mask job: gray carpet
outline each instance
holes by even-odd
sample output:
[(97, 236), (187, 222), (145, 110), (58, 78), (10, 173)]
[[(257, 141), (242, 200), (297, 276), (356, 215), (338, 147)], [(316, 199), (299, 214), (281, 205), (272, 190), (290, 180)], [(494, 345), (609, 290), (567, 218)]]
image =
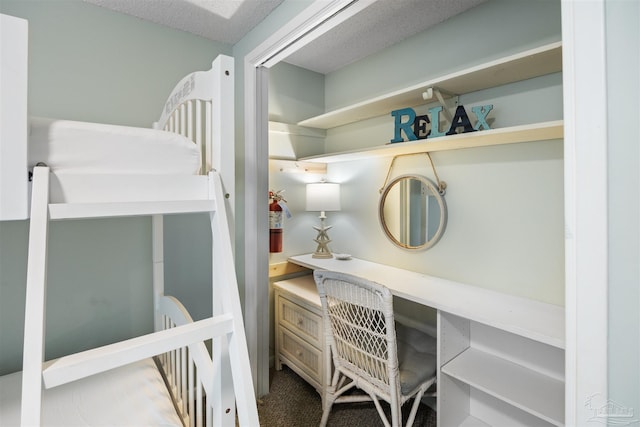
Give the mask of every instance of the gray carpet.
[[(263, 397), (258, 403), (258, 410), (261, 427), (310, 427), (319, 425), (322, 416), (321, 399), (315, 389), (285, 365), (282, 371), (272, 371), (272, 379), (269, 394)], [(328, 422), (328, 427), (349, 427), (364, 426), (369, 427), (384, 426), (373, 404), (368, 403), (342, 404), (334, 404)], [(428, 427), (436, 426), (436, 413), (425, 405), (421, 404), (413, 426)], [(403, 408), (403, 417), (406, 423), (407, 414), (413, 401), (409, 401)], [(387, 405), (383, 406), (388, 410)]]

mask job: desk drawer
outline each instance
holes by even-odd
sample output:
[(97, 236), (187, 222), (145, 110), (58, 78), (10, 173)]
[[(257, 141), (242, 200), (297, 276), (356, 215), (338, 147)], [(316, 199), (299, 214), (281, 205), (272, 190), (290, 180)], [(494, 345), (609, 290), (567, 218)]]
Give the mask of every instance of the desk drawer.
[(322, 374), (323, 368), (322, 351), (319, 349), (310, 345), (291, 332), (284, 328), (278, 328), (281, 355), (296, 365), (291, 367), (301, 369), (315, 381), (320, 384), (322, 383)]
[(322, 317), (292, 302), (286, 298), (280, 296), (276, 304), (279, 304), (280, 320), (281, 325), (291, 330), (291, 331), (307, 340), (312, 345), (319, 348), (322, 346), (323, 332)]

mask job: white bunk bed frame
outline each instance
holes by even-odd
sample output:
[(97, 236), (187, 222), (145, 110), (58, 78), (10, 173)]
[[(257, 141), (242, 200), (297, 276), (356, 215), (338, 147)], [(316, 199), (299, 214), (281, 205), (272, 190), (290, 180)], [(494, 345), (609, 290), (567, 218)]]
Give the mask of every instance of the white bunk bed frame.
[[(28, 252), (21, 415), (21, 425), (40, 425), (43, 388), (51, 388), (153, 356), (163, 375), (175, 407), (185, 426), (216, 425), (235, 426), (236, 407), (240, 426), (255, 426), (259, 424), (238, 290), (225, 200), (233, 207), (234, 159), (233, 58), (221, 55), (213, 62), (211, 71), (191, 73), (177, 85), (168, 100), (161, 117), (153, 127), (183, 134), (202, 147), (204, 175), (111, 175), (57, 174), (46, 166), (36, 166), (33, 171)], [(50, 221), (83, 218), (135, 216), (152, 215), (153, 279), (156, 332), (117, 343), (78, 353), (48, 362), (44, 360), (48, 228)], [(184, 308), (175, 298), (164, 295), (163, 230), (163, 214), (209, 212), (212, 237), (212, 256), (213, 317), (194, 322)], [(8, 141), (4, 132), (0, 144), (25, 144), (15, 151), (22, 156), (27, 143), (25, 131), (23, 140)], [(11, 83), (5, 73), (0, 75), (5, 104), (4, 89)], [(212, 358), (203, 343), (212, 339)], [(8, 124), (6, 115), (0, 121), (1, 126)], [(3, 24), (3, 41), (9, 27)]]

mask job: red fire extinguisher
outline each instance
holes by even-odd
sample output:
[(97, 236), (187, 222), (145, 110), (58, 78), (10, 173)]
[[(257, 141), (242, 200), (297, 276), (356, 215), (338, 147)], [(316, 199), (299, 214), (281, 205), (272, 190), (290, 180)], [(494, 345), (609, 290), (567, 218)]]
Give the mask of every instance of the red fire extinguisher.
[(269, 239), (269, 253), (275, 253), (282, 252), (283, 222), (283, 213), (287, 213), (289, 217), (288, 211), (285, 204), (286, 200), (281, 196), (281, 191), (276, 192), (272, 191), (269, 191)]

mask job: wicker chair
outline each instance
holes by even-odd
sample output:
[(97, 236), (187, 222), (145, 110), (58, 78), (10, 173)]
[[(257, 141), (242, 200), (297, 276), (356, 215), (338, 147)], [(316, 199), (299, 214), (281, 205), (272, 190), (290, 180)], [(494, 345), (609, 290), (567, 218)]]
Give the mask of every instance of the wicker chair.
[[(400, 426), (402, 422), (401, 406), (408, 400), (415, 397), (406, 425), (412, 426), (421, 399), (425, 393), (436, 381), (436, 339), (430, 335), (394, 322), (392, 293), (385, 286), (351, 275), (328, 271), (315, 271), (314, 276), (321, 299), (326, 342), (325, 361), (326, 388), (323, 392), (323, 414), (320, 426), (326, 426), (333, 403), (373, 401), (385, 426)], [(392, 410), (390, 423), (380, 403), (380, 399), (388, 402)], [(366, 394), (343, 394), (354, 387), (363, 390)]]

